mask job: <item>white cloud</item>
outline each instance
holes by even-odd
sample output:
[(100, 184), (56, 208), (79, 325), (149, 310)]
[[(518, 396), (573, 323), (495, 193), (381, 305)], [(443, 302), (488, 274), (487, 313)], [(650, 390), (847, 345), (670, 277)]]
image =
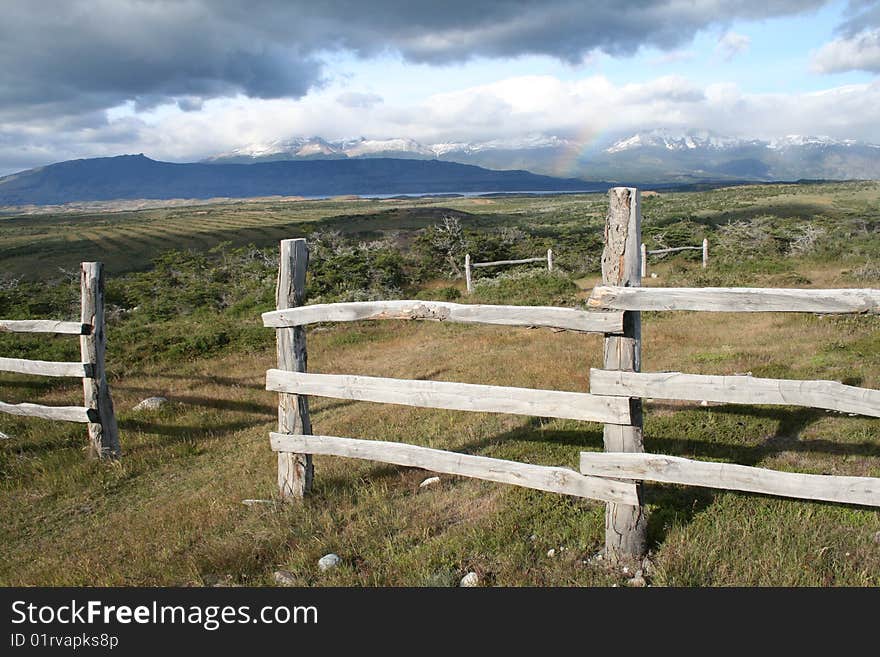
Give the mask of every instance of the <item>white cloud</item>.
[(812, 63), (813, 70), (820, 73), (833, 73), (858, 70), (880, 73), (880, 28), (870, 30), (866, 30), (856, 34), (836, 39), (826, 44), (813, 56)]
[(715, 49), (716, 54), (720, 55), (725, 61), (729, 61), (735, 56), (748, 50), (752, 41), (749, 36), (729, 31), (720, 37)]
[(264, 144), (297, 136), (319, 136), (334, 139), (363, 135), (369, 138), (407, 137), (426, 143), (520, 138), (527, 135), (551, 135), (588, 142), (613, 135), (657, 127), (709, 130), (724, 135), (769, 139), (790, 134), (823, 135), (880, 143), (880, 124), (875, 120), (880, 102), (880, 80), (867, 84), (842, 86), (811, 93), (746, 93), (736, 85), (721, 83), (702, 86), (680, 76), (663, 76), (644, 82), (618, 85), (601, 74), (568, 81), (546, 75), (516, 77), (430, 96), (415, 104), (367, 103), (362, 106), (339, 103), (340, 89), (324, 89), (298, 100), (237, 98), (206, 100), (201, 110), (183, 111), (171, 103), (141, 114), (120, 111), (101, 124), (63, 125), (57, 122), (34, 122), (23, 133), (20, 126), (0, 125), (0, 162), (9, 163), (1, 173), (70, 158), (143, 152), (152, 158), (176, 161), (192, 161), (251, 144)]

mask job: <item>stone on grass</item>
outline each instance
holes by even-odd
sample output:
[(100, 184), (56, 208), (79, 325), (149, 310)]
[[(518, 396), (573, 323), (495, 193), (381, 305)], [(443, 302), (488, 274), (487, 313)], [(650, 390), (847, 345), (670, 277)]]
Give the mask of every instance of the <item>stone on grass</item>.
[(273, 573), (274, 581), (281, 586), (296, 586), (297, 582), (294, 574), (286, 570), (278, 570)]
[(436, 476), (432, 476), (423, 480), (419, 485), (419, 488), (425, 488), (440, 483), (440, 477)]
[(326, 571), (334, 568), (341, 563), (341, 558), (334, 553), (330, 553), (325, 555), (318, 560), (318, 565), (321, 571)]
[(167, 398), (159, 396), (155, 396), (144, 399), (131, 409), (135, 411), (148, 410), (155, 410), (161, 408), (168, 402)]
[(475, 572), (471, 571), (466, 574), (461, 580), (459, 586), (462, 587), (475, 587), (479, 586), (479, 575)]
[(552, 548), (547, 551), (546, 556), (551, 558), (555, 556), (556, 552), (557, 551), (553, 548)]

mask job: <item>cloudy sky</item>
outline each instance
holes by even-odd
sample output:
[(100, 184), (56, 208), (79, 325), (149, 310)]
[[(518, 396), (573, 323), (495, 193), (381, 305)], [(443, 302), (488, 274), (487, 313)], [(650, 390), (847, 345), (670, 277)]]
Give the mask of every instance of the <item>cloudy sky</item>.
[(589, 0), (83, 0), (0, 0), (0, 175), (65, 159), (140, 152), (159, 160), (192, 161), (247, 145), (300, 136), (389, 138), (406, 137), (426, 143), (504, 139), (550, 134), (588, 144), (648, 128), (711, 130), (721, 135), (772, 138), (794, 133), (880, 142), (880, 0), (697, 0), (593, 2)]

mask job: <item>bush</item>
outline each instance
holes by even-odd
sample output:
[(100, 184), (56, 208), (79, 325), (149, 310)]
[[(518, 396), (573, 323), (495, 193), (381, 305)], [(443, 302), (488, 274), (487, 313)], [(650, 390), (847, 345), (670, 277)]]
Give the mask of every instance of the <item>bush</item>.
[(558, 270), (550, 272), (545, 269), (520, 269), (503, 273), (493, 278), (480, 280), (475, 283), (472, 298), (476, 301), (495, 304), (526, 305), (558, 305), (573, 306), (578, 304), (577, 286), (567, 274)]

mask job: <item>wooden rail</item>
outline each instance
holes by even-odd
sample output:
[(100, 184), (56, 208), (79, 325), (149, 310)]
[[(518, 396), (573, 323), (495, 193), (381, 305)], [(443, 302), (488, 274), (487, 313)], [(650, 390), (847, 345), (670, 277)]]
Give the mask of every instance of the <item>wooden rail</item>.
[(678, 247), (667, 248), (652, 250), (648, 250), (645, 252), (649, 255), (657, 255), (678, 252), (688, 250), (702, 250), (702, 246), (684, 246)]
[(425, 380), (409, 380), (351, 375), (318, 374), (271, 369), (267, 371), (266, 390), (301, 395), (311, 395), (372, 402), (389, 403), (420, 407), (481, 412), (504, 413), (620, 424), (626, 424), (630, 421), (629, 400), (620, 397), (600, 396), (583, 393)]
[(537, 257), (535, 258), (530, 258), (511, 260), (504, 260), (488, 262), (473, 263), (470, 265), (474, 268), (484, 268), (505, 265), (523, 264), (537, 262), (545, 262), (547, 257)]
[(477, 263), (472, 262), (470, 254), (465, 254), (465, 275), (466, 289), (469, 294), (473, 291), (472, 268), (484, 268), (507, 265), (525, 264), (546, 261), (548, 270), (552, 272), (554, 267), (553, 254), (552, 249), (548, 249), (546, 256), (531, 258), (504, 260)]
[(880, 310), (880, 290), (872, 289), (789, 289), (755, 288), (645, 288), (610, 286), (595, 286), (588, 301), (588, 307), (602, 310), (659, 311), (681, 310), (734, 312), (779, 312), (836, 313), (866, 313), (877, 314)]
[(699, 461), (671, 456), (651, 454), (581, 452), (580, 469), (583, 474), (621, 479), (644, 480), (722, 489), (727, 489), (788, 497), (880, 507), (880, 478), (804, 474), (778, 471), (734, 464)]
[(96, 414), (90, 409), (85, 407), (67, 406), (47, 406), (29, 403), (11, 404), (0, 401), (0, 412), (15, 415), (41, 418), (52, 420), (86, 423), (96, 421)]
[(620, 333), (623, 327), (623, 313), (588, 311), (556, 307), (487, 305), (410, 300), (357, 302), (309, 305), (263, 313), (263, 326), (276, 328), (298, 326), (321, 322), (345, 322), (363, 320), (425, 320), (517, 326), (537, 326), (559, 328), (585, 332)]
[(590, 390), (592, 394), (665, 399), (720, 402), (745, 404), (793, 405), (825, 409), (880, 418), (880, 390), (851, 386), (832, 381), (806, 381), (771, 379), (746, 376), (727, 376), (684, 374), (676, 372), (652, 373), (624, 372), (590, 369)]
[(439, 473), (463, 476), (586, 498), (629, 504), (638, 504), (636, 486), (629, 482), (620, 482), (602, 478), (585, 476), (567, 468), (527, 464), (481, 456), (470, 455), (401, 443), (317, 435), (291, 435), (272, 432), (270, 436), (271, 448), (282, 453), (301, 452), (369, 460), (409, 467), (416, 467)]
[(46, 333), (80, 335), (87, 335), (91, 330), (91, 326), (75, 322), (48, 320), (0, 320), (0, 332), (31, 333)]
[(640, 248), (641, 258), (641, 275), (643, 278), (647, 276), (647, 255), (664, 255), (689, 250), (697, 250), (702, 251), (702, 268), (705, 269), (708, 267), (708, 240), (704, 238), (702, 242), (701, 246), (688, 246), (664, 248), (647, 251), (646, 245), (642, 243)]
[(0, 357), (0, 371), (51, 377), (89, 378), (93, 376), (94, 370), (93, 366), (88, 363), (59, 362), (8, 358)]

